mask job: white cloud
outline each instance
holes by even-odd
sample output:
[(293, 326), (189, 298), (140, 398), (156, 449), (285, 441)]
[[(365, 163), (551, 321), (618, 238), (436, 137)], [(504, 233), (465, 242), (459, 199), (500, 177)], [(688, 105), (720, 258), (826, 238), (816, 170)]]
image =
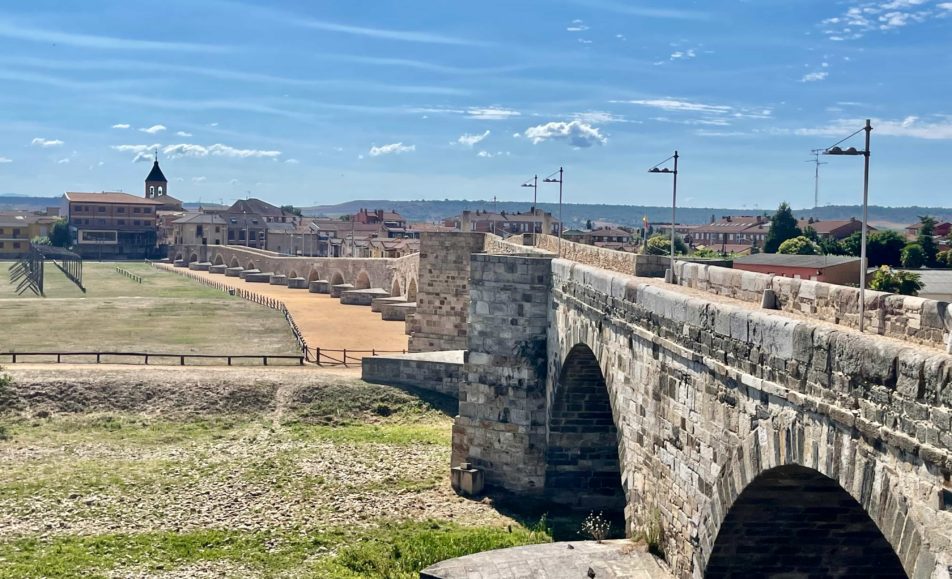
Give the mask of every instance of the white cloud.
[(56, 139), (47, 139), (38, 137), (31, 140), (31, 146), (37, 146), (45, 148), (56, 147), (64, 145), (64, 141)]
[(126, 123), (117, 123), (119, 124), (115, 124), (110, 128), (117, 129), (129, 129), (131, 125)]
[(592, 44), (593, 41), (586, 39), (582, 38), (578, 38), (578, 43), (583, 44)]
[(191, 133), (184, 131), (179, 131), (175, 133), (177, 134), (175, 135), (182, 137), (189, 137), (193, 136), (192, 133)]
[(0, 157), (0, 164), (5, 164), (14, 162), (13, 161), (13, 160), (7, 157), (1, 156)]
[(528, 128), (524, 133), (525, 137), (532, 140), (533, 144), (537, 144), (547, 140), (566, 140), (573, 146), (579, 148), (587, 148), (593, 145), (601, 145), (607, 143), (607, 138), (603, 136), (597, 128), (578, 120), (574, 120), (570, 122), (552, 122)]
[(135, 154), (132, 161), (133, 163), (150, 162), (153, 160), (153, 152), (161, 146), (160, 144), (146, 145), (135, 145), (128, 144), (124, 145), (117, 145), (110, 147), (113, 149), (120, 152), (129, 152)]
[(477, 157), (484, 158), (492, 158), (502, 156), (509, 156), (511, 152), (505, 151), (498, 151), (494, 153), (485, 150), (481, 150), (477, 153)]
[(503, 120), (515, 117), (520, 115), (519, 111), (492, 106), (488, 107), (477, 107), (469, 108), (465, 113), (471, 118), (486, 120)]
[(585, 25), (583, 21), (579, 19), (576, 19), (572, 21), (571, 25), (566, 28), (567, 31), (572, 32), (581, 32), (589, 30), (589, 26)]
[(132, 162), (135, 163), (149, 162), (153, 161), (153, 157), (152, 153), (148, 152), (140, 152), (135, 155)]
[(890, 31), (905, 27), (915, 23), (921, 23), (933, 18), (940, 18), (948, 14), (944, 10), (952, 10), (952, 3), (944, 2), (931, 6), (931, 0), (893, 0), (887, 1), (878, 0), (874, 1), (865, 1), (850, 7), (840, 16), (827, 18), (819, 22), (823, 32), (831, 40), (838, 41), (855, 40), (872, 31)]
[(603, 124), (617, 122), (631, 122), (623, 117), (609, 112), (601, 111), (585, 111), (587, 112), (574, 113), (571, 118), (590, 124), (599, 123)]
[(70, 158), (66, 157), (67, 158), (63, 158), (57, 161), (57, 164), (69, 164), (70, 162)]
[(301, 163), (296, 159), (294, 158), (290, 158), (286, 160), (283, 162), (286, 164), (297, 164)]
[(274, 150), (240, 149), (221, 144), (214, 144), (206, 147), (206, 146), (195, 144), (175, 144), (166, 146), (162, 150), (163, 154), (173, 158), (180, 157), (191, 157), (200, 158), (210, 156), (233, 158), (278, 158), (283, 152)]
[(166, 130), (165, 125), (157, 124), (147, 128), (140, 128), (139, 131), (153, 135)]
[(620, 101), (610, 101), (614, 103), (632, 104), (661, 109), (667, 111), (697, 112), (715, 114), (725, 114), (730, 112), (734, 109), (730, 106), (720, 105), (711, 105), (700, 103), (669, 98), (651, 99)]
[(191, 181), (194, 183), (201, 183), (206, 181), (208, 179), (204, 176), (199, 176), (195, 177), (192, 177)]
[(374, 157), (391, 154), (399, 154), (416, 151), (415, 145), (405, 145), (401, 142), (379, 146), (372, 146), (369, 151), (370, 156)]
[(952, 2), (943, 2), (936, 5), (940, 9), (952, 11)]
[[(944, 115), (935, 115), (929, 120), (924, 121), (918, 116), (911, 115), (900, 119), (871, 119), (875, 135), (914, 138), (928, 140), (952, 140), (952, 116)], [(866, 120), (858, 118), (854, 119), (839, 119), (832, 121), (827, 126), (774, 131), (783, 134), (794, 134), (800, 136), (842, 137), (851, 133), (864, 126)]]
[(692, 59), (696, 57), (696, 53), (694, 49), (686, 49), (688, 50), (681, 51), (681, 50), (673, 52), (670, 56), (670, 60)]
[(801, 78), (800, 82), (806, 83), (807, 82), (815, 82), (824, 80), (828, 77), (829, 73), (826, 71), (815, 71), (817, 72), (812, 72), (805, 75)]
[(471, 148), (485, 139), (490, 135), (490, 130), (486, 130), (483, 134), (464, 134), (457, 139), (457, 143), (464, 146)]
[(626, 41), (627, 39), (625, 35), (623, 34), (617, 34), (616, 33), (615, 38), (622, 41)]

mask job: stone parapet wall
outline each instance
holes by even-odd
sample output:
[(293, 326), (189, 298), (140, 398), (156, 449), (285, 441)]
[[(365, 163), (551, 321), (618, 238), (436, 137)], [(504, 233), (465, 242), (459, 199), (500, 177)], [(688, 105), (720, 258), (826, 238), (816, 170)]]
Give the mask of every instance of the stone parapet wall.
[(419, 255), (419, 282), (416, 299), (417, 309), (413, 316), (409, 346), (411, 352), (428, 352), (444, 350), (466, 350), (469, 306), (470, 255), (483, 251), (485, 241), (483, 233), (434, 233), (426, 232), (421, 235), (421, 251)]
[(463, 352), (459, 351), (451, 352), (363, 357), (362, 362), (362, 379), (366, 382), (415, 387), (457, 398), (459, 394), (459, 384), (462, 378), (463, 368)]
[[(664, 277), (666, 269), (670, 268), (670, 258), (666, 256), (644, 255), (603, 248), (591, 245), (572, 242), (562, 239), (561, 244), (561, 258), (603, 269), (641, 277)], [(537, 248), (558, 255), (560, 244), (558, 237), (544, 234), (527, 235), (527, 243), (533, 244)]]
[[(740, 300), (760, 304), (765, 289), (771, 289), (776, 295), (779, 309), (809, 315), (825, 321), (853, 328), (858, 327), (859, 315), (859, 289), (816, 281), (796, 279), (692, 263), (676, 262), (677, 281), (681, 285)], [(952, 314), (947, 303), (921, 298), (866, 290), (865, 320), (867, 332), (898, 338), (911, 342), (952, 348), (949, 337), (952, 326)]]
[(532, 235), (515, 235), (505, 239), (492, 234), (485, 234), (484, 252), (496, 255), (528, 255), (551, 256), (551, 252), (545, 249), (536, 247), (532, 245)]
[[(861, 505), (893, 547), (910, 577), (939, 577), (952, 562), (952, 512), (942, 511), (952, 471), (952, 357), (940, 351), (772, 314), (766, 310), (703, 300), (670, 288), (647, 285), (632, 277), (555, 259), (552, 278), (553, 312), (548, 335), (548, 389), (556, 388), (562, 361), (573, 347), (583, 343), (593, 351), (604, 374), (618, 433), (629, 533), (636, 533), (654, 516), (660, 516), (668, 559), (679, 577), (702, 577), (721, 524), (740, 492), (760, 474), (780, 465), (801, 465), (833, 479)], [(521, 397), (513, 396), (513, 408), (522, 405)]]

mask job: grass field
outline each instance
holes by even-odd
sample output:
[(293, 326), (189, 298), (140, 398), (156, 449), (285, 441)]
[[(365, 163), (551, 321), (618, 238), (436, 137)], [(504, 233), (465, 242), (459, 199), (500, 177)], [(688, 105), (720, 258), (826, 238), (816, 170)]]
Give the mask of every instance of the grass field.
[[(144, 263), (119, 263), (121, 267), (140, 276), (144, 281), (140, 284), (116, 272), (114, 263), (84, 263), (85, 294), (64, 276), (56, 266), (48, 263), (45, 267), (45, 297), (17, 296), (7, 274), (8, 262), (1, 262), (0, 267), (0, 351), (140, 351), (162, 353), (240, 354), (295, 354), (299, 352), (289, 328), (280, 313), (206, 287), (185, 278), (152, 268)], [(8, 358), (0, 355), (0, 363)]]
[(0, 445), (0, 578), (59, 577), (300, 577), (409, 579), (433, 562), (482, 550), (551, 540), (544, 526), (521, 523), (497, 512), (492, 505), (456, 497), (448, 482), (452, 400), (423, 396), (308, 369), (161, 369), (116, 370), (101, 378), (92, 370), (12, 370), (16, 383), (0, 396), (0, 422), (7, 424), (7, 437)]

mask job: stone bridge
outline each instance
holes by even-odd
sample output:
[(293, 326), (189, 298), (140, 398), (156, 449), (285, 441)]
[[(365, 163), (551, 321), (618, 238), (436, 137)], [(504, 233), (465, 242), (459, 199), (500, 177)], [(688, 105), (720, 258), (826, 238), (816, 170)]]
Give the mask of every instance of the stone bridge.
[(405, 295), (412, 302), (416, 297), (418, 284), (419, 256), (415, 254), (400, 258), (347, 258), (287, 256), (266, 250), (229, 245), (177, 245), (169, 251), (169, 258), (189, 262), (206, 261), (214, 265), (224, 264), (230, 267), (240, 267), (294, 277), (302, 277), (310, 281), (327, 280), (333, 285), (348, 283), (359, 289), (375, 287), (390, 291), (393, 296)]
[[(652, 523), (662, 526), (665, 558), (678, 577), (952, 577), (952, 359), (946, 346), (950, 324), (946, 304), (870, 293), (866, 300), (874, 334), (854, 330), (858, 290), (678, 262), (674, 285), (622, 272), (638, 271), (637, 258), (566, 245), (562, 252), (600, 267), (555, 257), (535, 247), (510, 247), (506, 256), (475, 252), (450, 282), (448, 271), (423, 268), (418, 313), (427, 316), (426, 302), (466, 300), (465, 361), (460, 370), (460, 410), (453, 429), (453, 465), (468, 462), (483, 470), (490, 490), (537, 496), (556, 508), (624, 511), (627, 535), (636, 536)], [(762, 291), (771, 290), (779, 310), (761, 309)], [(459, 344), (459, 324), (445, 327), (447, 344)], [(427, 332), (429, 349), (439, 349), (438, 327)], [(425, 264), (429, 241), (425, 235), (420, 253)]]

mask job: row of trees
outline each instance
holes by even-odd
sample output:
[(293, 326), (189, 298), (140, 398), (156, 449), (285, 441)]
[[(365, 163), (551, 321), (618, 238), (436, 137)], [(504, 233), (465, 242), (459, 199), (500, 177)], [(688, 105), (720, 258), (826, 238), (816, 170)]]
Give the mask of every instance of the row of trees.
[[(921, 216), (919, 233), (915, 242), (909, 242), (900, 234), (894, 231), (877, 231), (867, 234), (867, 257), (869, 265), (875, 267), (884, 266), (917, 269), (923, 266), (933, 268), (952, 267), (952, 251), (940, 251), (935, 239), (936, 220), (929, 216)], [(782, 203), (772, 218), (764, 246), (764, 252), (771, 253), (810, 255), (846, 255), (859, 257), (861, 253), (861, 232), (855, 232), (841, 241), (830, 238), (820, 238), (815, 229), (809, 226), (801, 230), (787, 203)]]

